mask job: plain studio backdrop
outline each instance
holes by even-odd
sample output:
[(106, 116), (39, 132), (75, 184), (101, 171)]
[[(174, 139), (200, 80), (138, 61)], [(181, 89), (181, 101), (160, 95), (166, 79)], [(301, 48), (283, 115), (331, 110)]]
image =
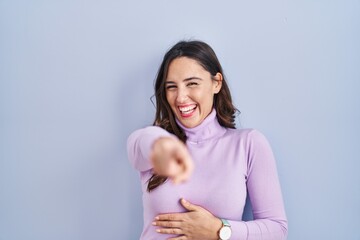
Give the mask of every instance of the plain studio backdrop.
[(232, 92), (235, 104), (241, 112), (236, 123), (238, 127), (260, 129), (269, 140), (275, 154), (289, 222), (289, 240), (328, 239), (360, 240), (360, 212), (360, 4), (359, 0), (299, 1), (276, 0), (234, 1), (196, 1), (146, 0), (124, 1), (50, 1), (0, 0), (0, 240), (101, 240), (138, 239), (142, 229), (142, 199), (138, 174), (129, 164), (126, 152), (126, 139), (133, 130), (152, 124), (155, 109), (149, 98), (153, 95), (153, 81), (164, 53), (180, 39), (198, 39), (206, 41), (214, 48), (222, 64)]

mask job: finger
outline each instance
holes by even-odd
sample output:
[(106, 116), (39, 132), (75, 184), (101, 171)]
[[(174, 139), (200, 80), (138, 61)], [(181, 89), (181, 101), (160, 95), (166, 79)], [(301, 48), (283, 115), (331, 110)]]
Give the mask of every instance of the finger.
[(190, 211), (194, 211), (199, 210), (200, 207), (191, 203), (188, 201), (186, 201), (183, 197), (180, 201), (181, 203), (184, 207), (186, 209)]
[(168, 157), (166, 161), (158, 161), (155, 163), (153, 163), (153, 169), (154, 173), (155, 173), (162, 176), (166, 176), (170, 178), (177, 176), (182, 172), (182, 167), (177, 164), (175, 159), (170, 157)]
[(168, 214), (161, 214), (155, 217), (155, 221), (182, 221), (183, 219), (182, 213), (170, 213)]
[(193, 171), (193, 165), (191, 160), (189, 163), (187, 163), (183, 164), (182, 170), (178, 175), (173, 178), (173, 182), (176, 184), (187, 181), (190, 177)]
[(160, 160), (158, 156), (153, 152), (150, 155), (150, 161), (153, 168), (153, 172), (156, 174), (161, 175), (162, 171), (161, 168), (162, 170), (162, 165), (163, 165)]
[(180, 174), (176, 176), (175, 176), (172, 178), (171, 179), (175, 185), (178, 184), (179, 184), (187, 180), (183, 175), (184, 174)]
[(158, 228), (160, 229), (156, 229), (156, 232), (163, 234), (182, 234), (182, 230), (177, 228)]
[(193, 172), (194, 166), (191, 156), (188, 153), (186, 148), (185, 150), (183, 150), (187, 152), (180, 156), (176, 156), (179, 161), (178, 161), (182, 171), (174, 178), (174, 182), (177, 183), (179, 183), (188, 180)]
[(177, 164), (175, 159), (170, 159), (172, 160), (169, 160), (167, 167), (167, 176), (171, 178), (173, 178), (179, 176), (181, 173), (183, 171), (181, 166), (179, 166), (178, 162)]
[(152, 150), (150, 154), (150, 159), (153, 169), (154, 173), (159, 174), (157, 175), (168, 176), (174, 174), (173, 171), (175, 171), (171, 168), (173, 167), (168, 164), (177, 160), (173, 157), (173, 147), (172, 147), (174, 140), (173, 138), (165, 137), (161, 137), (154, 142)]
[(161, 227), (172, 228), (177, 228), (181, 229), (182, 223), (183, 222), (177, 221), (154, 221), (152, 224), (152, 225)]
[(185, 163), (185, 168), (183, 174), (185, 180), (189, 179), (191, 175), (193, 172), (194, 168), (194, 164), (191, 158), (190, 158), (186, 160)]
[(184, 235), (181, 236), (173, 238), (168, 238), (168, 240), (187, 240), (188, 238)]
[(186, 147), (184, 147), (184, 151), (185, 151), (183, 159), (183, 166), (185, 170), (185, 171), (189, 172), (193, 172), (192, 171), (194, 167), (193, 161), (191, 156)]

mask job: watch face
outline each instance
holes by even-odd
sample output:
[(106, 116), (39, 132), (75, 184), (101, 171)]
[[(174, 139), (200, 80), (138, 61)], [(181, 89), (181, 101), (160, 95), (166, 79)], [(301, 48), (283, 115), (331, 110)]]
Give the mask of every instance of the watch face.
[(227, 226), (225, 226), (221, 228), (219, 235), (221, 239), (221, 240), (225, 240), (230, 239), (231, 235), (231, 228)]

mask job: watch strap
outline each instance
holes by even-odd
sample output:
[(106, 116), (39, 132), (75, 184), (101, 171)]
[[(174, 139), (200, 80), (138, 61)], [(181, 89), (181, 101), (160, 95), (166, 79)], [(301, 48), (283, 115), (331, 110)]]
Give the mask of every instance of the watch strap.
[(220, 219), (222, 222), (223, 226), (231, 227), (230, 223), (225, 219), (220, 218)]

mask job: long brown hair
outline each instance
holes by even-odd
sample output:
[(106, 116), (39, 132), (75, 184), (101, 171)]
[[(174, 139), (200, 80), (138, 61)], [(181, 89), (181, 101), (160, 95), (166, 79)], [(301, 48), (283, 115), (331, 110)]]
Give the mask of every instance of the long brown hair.
[[(186, 144), (186, 135), (176, 122), (175, 117), (167, 101), (166, 96), (165, 82), (170, 64), (174, 59), (181, 57), (187, 57), (195, 60), (207, 71), (214, 77), (217, 73), (221, 73), (223, 75), (222, 86), (219, 92), (214, 95), (214, 106), (219, 124), (227, 128), (235, 128), (235, 115), (238, 110), (234, 107), (229, 89), (220, 63), (213, 49), (207, 44), (201, 41), (180, 41), (171, 48), (165, 55), (158, 71), (154, 86), (156, 102), (156, 113), (153, 125), (158, 126), (177, 136), (182, 141)], [(153, 174), (149, 180), (147, 189), (149, 192), (157, 187), (166, 181), (166, 177)]]

